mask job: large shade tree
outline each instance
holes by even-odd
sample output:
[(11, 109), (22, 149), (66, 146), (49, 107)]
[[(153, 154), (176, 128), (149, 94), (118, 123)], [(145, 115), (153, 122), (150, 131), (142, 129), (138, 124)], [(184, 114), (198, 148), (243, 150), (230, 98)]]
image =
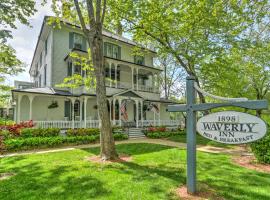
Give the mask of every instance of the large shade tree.
[[(113, 160), (118, 158), (113, 137), (110, 119), (107, 104), (105, 81), (105, 63), (103, 53), (103, 37), (102, 32), (104, 21), (106, 17), (106, 0), (98, 0), (94, 1), (90, 0), (81, 1), (77, 0), (62, 0), (54, 1), (53, 6), (55, 12), (57, 16), (56, 20), (51, 19), (50, 23), (68, 20), (68, 21), (80, 26), (83, 34), (89, 46), (88, 53), (88, 57), (86, 60), (78, 55), (73, 55), (81, 64), (83, 59), (84, 66), (83, 69), (87, 71), (85, 79), (79, 75), (72, 76), (63, 81), (66, 86), (71, 83), (71, 87), (75, 87), (82, 82), (86, 83), (86, 87), (91, 87), (90, 84), (94, 82), (97, 98), (98, 112), (101, 123), (100, 132), (100, 143), (101, 147), (100, 154), (102, 160)], [(61, 26), (61, 23), (57, 24)]]
[[(191, 0), (187, 1), (179, 0), (173, 0), (161, 1), (151, 0), (147, 1), (141, 0), (108, 0), (110, 7), (109, 14), (114, 16), (115, 20), (111, 22), (115, 24), (120, 21), (123, 26), (123, 30), (130, 32), (135, 40), (146, 45), (153, 45), (159, 53), (168, 53), (174, 56), (181, 67), (185, 70), (188, 75), (194, 76), (198, 85), (203, 87), (200, 77), (202, 66), (206, 64), (212, 64), (212, 60), (226, 54), (230, 54), (232, 49), (251, 42), (245, 34), (254, 23), (259, 24), (269, 12), (269, 1), (264, 0), (252, 1), (237, 1), (233, 0), (227, 1), (219, 0), (215, 1), (203, 0)], [(206, 101), (203, 95), (199, 94), (201, 103)]]
[(29, 26), (29, 18), (36, 12), (35, 5), (35, 0), (1, 0), (0, 3), (0, 102), (1, 106), (5, 106), (6, 101), (9, 96), (8, 92), (11, 88), (4, 83), (8, 75), (15, 75), (23, 71), (25, 66), (16, 56), (16, 52), (14, 48), (11, 47), (8, 43), (8, 39), (12, 39), (12, 34), (11, 30), (17, 28), (16, 23), (24, 24)]

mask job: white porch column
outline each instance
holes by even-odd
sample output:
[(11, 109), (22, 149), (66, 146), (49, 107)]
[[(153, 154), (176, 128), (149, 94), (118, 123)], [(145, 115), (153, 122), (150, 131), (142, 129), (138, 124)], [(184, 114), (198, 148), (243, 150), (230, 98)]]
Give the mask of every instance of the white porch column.
[(82, 128), (82, 115), (83, 117), (82, 113), (83, 109), (82, 110), (83, 100), (81, 99), (79, 99), (80, 105), (80, 128)]
[(110, 87), (112, 87), (111, 73), (111, 69), (112, 63), (110, 61), (109, 66), (109, 71), (110, 83)]
[(121, 122), (121, 108), (120, 110), (122, 101), (121, 99), (118, 100), (119, 104), (119, 125), (120, 127), (122, 123)]
[(143, 116), (144, 118), (143, 113), (143, 101), (140, 102), (141, 106), (141, 111), (140, 109), (141, 113), (141, 122), (143, 128), (143, 123), (144, 119)]
[(116, 114), (115, 116), (116, 112), (116, 108), (115, 110), (116, 106), (115, 103), (116, 105), (116, 99), (113, 99), (113, 125), (115, 125), (115, 118)]
[(17, 107), (18, 111), (17, 112), (17, 123), (21, 122), (20, 121), (21, 109), (21, 102), (22, 96), (19, 94), (18, 93), (17, 105), (18, 103)]
[(134, 89), (134, 69), (135, 68), (131, 67), (131, 70), (132, 74), (131, 72), (132, 76), (132, 89)]
[(85, 129), (87, 125), (86, 120), (87, 122), (87, 112), (86, 114), (87, 110), (87, 102), (88, 98), (86, 97), (84, 97), (84, 127)]
[(137, 74), (136, 80), (137, 88), (137, 92), (138, 90), (138, 86), (139, 82), (138, 84), (139, 80), (138, 82), (139, 78), (138, 76), (139, 72), (139, 68), (136, 68)]
[(159, 115), (159, 127), (161, 125), (160, 112), (160, 103), (158, 103)]
[(117, 63), (115, 66), (115, 88), (117, 88)]
[(139, 111), (138, 107), (139, 103), (138, 105), (138, 100), (135, 100), (136, 108), (136, 127), (138, 127), (139, 117)]
[(75, 116), (74, 107), (75, 99), (72, 98), (71, 101), (71, 105), (72, 109), (71, 109), (72, 123), (72, 129), (74, 129), (74, 120)]
[(33, 118), (32, 113), (32, 103), (35, 96), (34, 95), (30, 95), (29, 97), (28, 95), (29, 101), (29, 108), (30, 106), (29, 111), (29, 120), (32, 120), (32, 116)]
[(154, 92), (155, 90), (155, 86), (156, 88), (155, 83), (155, 77), (153, 72), (152, 75), (152, 86)]
[(156, 113), (153, 111), (154, 124), (155, 127), (156, 125)]

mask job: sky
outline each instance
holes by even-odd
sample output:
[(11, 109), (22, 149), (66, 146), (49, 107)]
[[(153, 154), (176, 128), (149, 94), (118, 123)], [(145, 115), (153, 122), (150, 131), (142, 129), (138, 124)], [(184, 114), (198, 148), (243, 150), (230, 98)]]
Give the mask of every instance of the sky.
[(16, 50), (16, 54), (19, 59), (27, 65), (25, 72), (21, 73), (16, 76), (12, 76), (7, 78), (7, 84), (12, 85), (14, 84), (14, 80), (29, 81), (30, 81), (30, 77), (28, 72), (29, 70), (32, 59), (40, 30), (45, 15), (53, 15), (53, 12), (51, 10), (51, 4), (49, 3), (44, 6), (41, 6), (40, 1), (41, 0), (37, 0), (36, 7), (37, 11), (34, 16), (30, 17), (29, 21), (32, 27), (26, 26), (16, 22), (17, 28), (18, 29), (12, 30), (13, 39), (11, 39), (7, 42)]

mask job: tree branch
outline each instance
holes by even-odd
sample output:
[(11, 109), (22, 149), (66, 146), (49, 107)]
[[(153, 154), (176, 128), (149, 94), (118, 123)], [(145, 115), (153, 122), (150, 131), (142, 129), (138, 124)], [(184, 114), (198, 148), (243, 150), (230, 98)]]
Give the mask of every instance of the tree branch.
[(100, 23), (101, 21), (100, 22), (101, 16), (100, 17), (101, 10), (101, 0), (96, 0), (96, 23)]
[(82, 27), (84, 33), (87, 34), (88, 34), (88, 31), (86, 27), (85, 22), (83, 18), (81, 10), (79, 5), (78, 0), (74, 0), (74, 2), (78, 16)]
[(103, 0), (103, 8), (101, 20), (102, 25), (104, 22), (105, 15), (106, 11), (107, 1), (105, 0)]
[(92, 0), (86, 0), (87, 5), (88, 15), (90, 27), (90, 29), (92, 25), (92, 28), (95, 24), (95, 20), (94, 11), (93, 4)]

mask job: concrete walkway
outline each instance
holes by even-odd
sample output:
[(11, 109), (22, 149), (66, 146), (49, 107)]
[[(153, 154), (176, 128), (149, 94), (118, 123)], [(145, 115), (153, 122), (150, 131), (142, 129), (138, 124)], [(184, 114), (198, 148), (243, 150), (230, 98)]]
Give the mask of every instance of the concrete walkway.
[[(41, 154), (53, 152), (59, 152), (72, 150), (77, 149), (96, 147), (100, 146), (98, 142), (97, 144), (92, 144), (82, 145), (63, 147), (55, 148), (39, 150), (34, 150), (26, 151), (11, 153), (0, 155), (0, 158), (18, 156), (22, 155), (37, 154)], [(184, 149), (186, 148), (186, 143), (183, 143), (177, 142), (161, 139), (155, 139), (144, 138), (140, 139), (132, 139), (120, 141), (116, 141), (116, 144), (121, 144), (142, 143), (147, 143), (164, 145)], [(218, 147), (208, 146), (197, 145), (197, 150), (210, 153), (220, 153), (229, 154), (240, 155), (247, 152), (246, 151), (243, 147), (236, 146), (238, 147), (227, 149), (229, 148), (222, 148)]]

